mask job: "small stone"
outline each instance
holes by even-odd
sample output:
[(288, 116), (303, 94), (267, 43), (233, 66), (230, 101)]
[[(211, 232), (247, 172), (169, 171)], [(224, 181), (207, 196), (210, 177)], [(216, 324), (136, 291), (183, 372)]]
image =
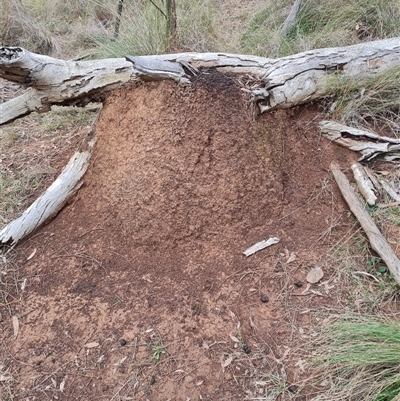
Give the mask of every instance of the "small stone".
[(127, 343), (128, 342), (124, 339), (121, 339), (119, 342), (121, 346), (125, 346)]
[(261, 300), (263, 303), (267, 303), (269, 301), (269, 297), (267, 296), (263, 296), (262, 295)]
[(242, 348), (243, 350), (246, 354), (250, 354), (251, 353), (251, 349), (245, 344)]
[(298, 390), (296, 386), (292, 385), (288, 387), (288, 391), (293, 394), (297, 393)]
[(303, 286), (303, 282), (299, 280), (295, 280), (294, 283), (295, 286), (300, 288), (301, 287)]
[(155, 382), (155, 376), (150, 376), (149, 383), (151, 385), (153, 385)]

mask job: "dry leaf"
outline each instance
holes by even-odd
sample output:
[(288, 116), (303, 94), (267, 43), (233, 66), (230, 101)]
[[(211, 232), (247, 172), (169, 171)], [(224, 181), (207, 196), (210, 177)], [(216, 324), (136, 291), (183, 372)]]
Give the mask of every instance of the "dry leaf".
[(226, 358), (228, 359), (223, 360), (222, 358), (221, 362), (221, 366), (223, 371), (224, 371), (224, 369), (230, 365), (234, 358), (232, 355), (230, 355)]
[(28, 261), (33, 258), (36, 253), (37, 249), (35, 248), (33, 252), (28, 256), (27, 261)]
[(97, 342), (90, 342), (86, 344), (85, 343), (84, 347), (89, 349), (94, 348), (99, 346), (99, 343)]
[(18, 317), (14, 315), (12, 318), (13, 327), (14, 331), (14, 338), (16, 338), (18, 337), (19, 329), (19, 322)]
[(315, 267), (311, 269), (306, 278), (307, 282), (314, 284), (316, 283), (323, 278), (324, 274), (324, 273), (321, 267), (317, 266), (315, 266)]
[(240, 340), (238, 338), (231, 334), (229, 334), (230, 337), (233, 342), (240, 343)]
[(296, 260), (296, 256), (294, 252), (292, 252), (288, 258), (286, 262), (288, 264), (289, 264)]

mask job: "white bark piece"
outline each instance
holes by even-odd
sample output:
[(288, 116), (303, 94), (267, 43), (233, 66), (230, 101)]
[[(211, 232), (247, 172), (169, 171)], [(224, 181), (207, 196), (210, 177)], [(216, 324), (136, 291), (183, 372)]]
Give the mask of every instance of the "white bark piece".
[(378, 156), (387, 161), (392, 161), (396, 159), (400, 159), (400, 139), (383, 136), (380, 136), (372, 132), (350, 127), (333, 121), (321, 121), (319, 125), (324, 136), (328, 139), (342, 146), (361, 153), (360, 161), (364, 160), (369, 161)]
[(82, 185), (82, 178), (88, 168), (90, 159), (95, 141), (93, 139), (88, 145), (88, 150), (76, 152), (71, 158), (59, 176), (47, 190), (18, 218), (7, 225), (0, 233), (0, 244), (6, 244), (15, 245), (23, 238), (32, 232), (42, 224), (49, 218), (55, 215), (65, 204), (68, 200)]
[(244, 251), (243, 254), (247, 257), (252, 255), (259, 251), (264, 249), (279, 242), (279, 238), (273, 237), (267, 240), (263, 240), (257, 243)]
[(353, 172), (354, 178), (361, 193), (368, 204), (372, 206), (376, 204), (377, 198), (375, 194), (375, 190), (374, 186), (371, 181), (368, 177), (365, 171), (363, 166), (359, 163), (353, 163), (351, 167)]

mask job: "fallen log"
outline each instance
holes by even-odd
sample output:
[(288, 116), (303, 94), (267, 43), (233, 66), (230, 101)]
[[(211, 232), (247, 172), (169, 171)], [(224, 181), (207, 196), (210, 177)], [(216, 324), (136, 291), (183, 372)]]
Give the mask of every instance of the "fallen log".
[[(248, 91), (252, 100), (261, 113), (277, 108), (288, 108), (322, 98), (330, 94), (330, 89), (327, 83), (327, 77), (332, 74), (360, 79), (367, 76), (371, 77), (391, 69), (400, 63), (400, 38), (393, 38), (345, 47), (313, 50), (275, 60), (258, 56), (217, 53), (186, 53), (109, 59), (86, 61), (62, 60), (32, 53), (19, 47), (0, 47), (0, 77), (24, 85), (29, 88), (24, 94), (0, 105), (0, 125), (35, 111), (44, 112), (49, 110), (53, 104), (83, 106), (92, 101), (103, 100), (104, 94), (127, 83), (140, 80), (144, 81), (166, 79), (173, 79), (178, 83), (189, 84), (199, 73), (210, 68), (217, 69), (223, 73), (251, 75), (258, 83)], [(20, 218), (11, 223), (0, 232), (0, 243), (15, 243), (34, 230), (48, 218), (59, 210), (68, 198), (76, 189), (86, 169), (90, 156), (90, 152), (83, 161), (77, 153), (75, 168), (70, 162), (59, 178)], [(54, 190), (62, 185), (65, 189), (61, 195)]]
[[(261, 113), (276, 108), (288, 108), (322, 98), (330, 94), (330, 90), (326, 77), (332, 74), (360, 79), (387, 71), (400, 64), (400, 37), (363, 43), (346, 47), (319, 49), (277, 59), (272, 59), (261, 57), (220, 53), (184, 53), (136, 57), (143, 60), (142, 66), (149, 61), (167, 61), (184, 67), (189, 66), (194, 68), (216, 68), (223, 72), (253, 75), (260, 83), (253, 96)], [(47, 111), (52, 104), (67, 105), (84, 105), (93, 100), (97, 100), (106, 92), (132, 81), (141, 80), (174, 79), (178, 82), (189, 82), (190, 76), (186, 74), (165, 72), (162, 67), (151, 71), (135, 68), (135, 64), (123, 58), (83, 61), (66, 61), (32, 53), (19, 47), (0, 47), (0, 77), (29, 86), (33, 91), (30, 95), (36, 101), (25, 105), (25, 98), (16, 98), (13, 103), (7, 102), (1, 105), (0, 116), (0, 125), (33, 111)]]
[(333, 161), (330, 166), (331, 171), (338, 185), (343, 197), (348, 205), (351, 211), (357, 219), (367, 236), (372, 248), (382, 259), (398, 284), (400, 284), (400, 261), (376, 225), (372, 218), (364, 208), (350, 184), (347, 178), (338, 165)]

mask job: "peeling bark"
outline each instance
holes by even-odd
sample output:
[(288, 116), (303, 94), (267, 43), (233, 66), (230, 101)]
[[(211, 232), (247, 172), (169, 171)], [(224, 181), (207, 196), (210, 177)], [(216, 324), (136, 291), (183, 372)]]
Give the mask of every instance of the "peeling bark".
[(332, 121), (321, 121), (319, 125), (324, 136), (328, 139), (342, 146), (361, 153), (359, 160), (364, 160), (369, 161), (379, 156), (382, 160), (389, 161), (400, 159), (400, 139), (381, 136), (371, 132), (351, 127)]

